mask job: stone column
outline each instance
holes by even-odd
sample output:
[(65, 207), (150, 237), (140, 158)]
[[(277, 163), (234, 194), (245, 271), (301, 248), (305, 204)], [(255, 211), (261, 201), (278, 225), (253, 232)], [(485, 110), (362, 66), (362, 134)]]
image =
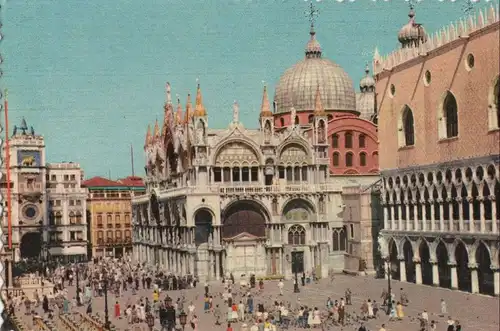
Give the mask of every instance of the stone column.
[[(418, 201), (417, 200), (413, 200), (413, 205), (414, 215), (413, 222), (413, 231), (420, 231), (420, 229), (418, 227), (418, 209), (417, 205)], [(417, 194), (413, 195), (416, 196), (416, 195)]]
[(398, 257), (400, 265), (400, 280), (401, 282), (405, 282), (407, 281), (406, 276), (406, 266), (404, 257)]
[(433, 233), (435, 230), (435, 206), (434, 201), (431, 197), (430, 203), (431, 215), (431, 225), (430, 229)]
[(420, 259), (414, 259), (415, 267), (415, 278), (416, 284), (422, 284), (422, 270), (421, 263)]
[(494, 287), (494, 295), (498, 297), (500, 294), (500, 268), (497, 266), (492, 266), (493, 273)]
[(440, 214), (439, 212), (440, 217), (439, 222), (439, 231), (442, 232), (444, 231), (444, 206), (443, 202), (445, 202), (441, 199), (439, 199), (439, 206)]
[(212, 280), (213, 278), (213, 268), (214, 258), (213, 253), (212, 251), (208, 251), (209, 257), (208, 269), (209, 269), (207, 273), (208, 278)]
[[(403, 220), (402, 218), (404, 206), (402, 202), (399, 200), (397, 200), (397, 203), (396, 208), (399, 208), (398, 216), (398, 230), (400, 230), (400, 232), (403, 228)], [(399, 193), (398, 191), (398, 195), (399, 197)]]
[(479, 289), (478, 272), (478, 265), (475, 263), (469, 263), (468, 266), (470, 270), (471, 274), (471, 292), (474, 293), (479, 293)]
[(437, 261), (433, 260), (430, 261), (430, 262), (432, 266), (432, 280), (433, 286), (438, 286), (440, 285), (439, 280), (439, 270)]
[(389, 221), (389, 217), (388, 206), (389, 208), (388, 202), (385, 202), (384, 206), (383, 204), (384, 218), (384, 229), (390, 229)]
[(463, 213), (462, 198), (456, 198), (456, 200), (459, 204), (459, 224), (460, 232), (464, 231), (464, 217)]
[[(485, 201), (485, 197), (481, 196), (478, 197), (478, 198), (480, 202), (480, 231), (481, 233), (485, 233), (486, 228), (485, 211), (484, 205)], [(491, 218), (495, 219), (496, 217), (492, 215), (493, 217)]]
[(451, 280), (451, 287), (453, 290), (457, 290), (458, 288), (458, 279), (456, 267), (456, 263), (448, 263), (450, 268)]
[(496, 198), (495, 195), (490, 195), (488, 198), (490, 199), (492, 207), (492, 233), (498, 233), (498, 229), (497, 222), (495, 215), (497, 214), (496, 202)]
[(389, 202), (387, 204), (388, 210), (389, 208), (390, 223), (390, 227), (392, 230), (395, 229), (395, 225), (396, 223), (394, 219), (394, 210), (395, 206), (391, 198)]
[(408, 230), (410, 227), (410, 207), (409, 202), (410, 201), (406, 200), (404, 202), (406, 210), (405, 228), (404, 230)]
[(219, 280), (220, 278), (219, 272), (220, 268), (220, 254), (219, 252), (215, 252), (215, 276), (216, 280)]

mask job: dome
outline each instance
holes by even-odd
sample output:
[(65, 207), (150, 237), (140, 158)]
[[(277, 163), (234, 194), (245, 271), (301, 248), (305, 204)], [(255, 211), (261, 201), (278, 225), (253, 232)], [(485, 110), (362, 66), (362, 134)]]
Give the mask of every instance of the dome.
[(322, 58), (321, 53), (321, 47), (315, 36), (314, 28), (311, 25), (311, 37), (306, 46), (305, 54), (305, 58), (284, 72), (276, 86), (274, 100), (277, 113), (284, 112), (288, 112), (292, 106), (298, 111), (313, 111), (315, 107), (315, 99), (317, 87), (319, 86), (323, 106), (326, 111), (336, 110), (343, 111), (356, 111), (356, 98), (352, 81), (346, 72), (337, 64), (327, 59)]
[(409, 47), (416, 46), (427, 41), (427, 35), (424, 28), (421, 24), (415, 23), (415, 13), (412, 7), (408, 15), (410, 19), (408, 23), (402, 27), (398, 34), (398, 39), (400, 43), (401, 43), (403, 47)]
[(368, 65), (366, 65), (365, 70), (365, 77), (362, 78), (360, 82), (360, 90), (363, 91), (371, 91), (375, 86), (375, 81), (372, 75), (370, 75), (370, 71)]

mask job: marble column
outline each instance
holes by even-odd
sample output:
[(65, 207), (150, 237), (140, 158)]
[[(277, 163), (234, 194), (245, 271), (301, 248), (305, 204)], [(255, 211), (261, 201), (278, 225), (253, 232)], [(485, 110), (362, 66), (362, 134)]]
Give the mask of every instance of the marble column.
[(432, 282), (433, 286), (438, 286), (440, 285), (439, 280), (439, 269), (437, 261), (431, 260), (430, 262), (432, 266)]
[(215, 279), (218, 280), (220, 279), (219, 270), (221, 269), (219, 268), (220, 262), (220, 256), (219, 252), (215, 252)]
[(471, 292), (474, 293), (479, 293), (479, 289), (478, 272), (478, 265), (475, 263), (469, 263), (468, 266), (469, 270), (470, 268), (471, 278)]
[(415, 278), (416, 284), (422, 284), (422, 274), (421, 261), (419, 260), (414, 260), (415, 266)]
[(456, 266), (456, 263), (449, 263), (451, 278), (451, 289), (456, 290), (458, 289), (458, 278)]
[(406, 276), (406, 264), (404, 258), (400, 257), (399, 259), (400, 267), (400, 280), (401, 282), (405, 282), (407, 281)]
[(497, 267), (492, 267), (493, 271), (494, 289), (494, 295), (498, 297), (500, 294), (500, 269), (497, 265)]
[(10, 289), (13, 285), (13, 262), (12, 260), (8, 260), (8, 284), (7, 284)]

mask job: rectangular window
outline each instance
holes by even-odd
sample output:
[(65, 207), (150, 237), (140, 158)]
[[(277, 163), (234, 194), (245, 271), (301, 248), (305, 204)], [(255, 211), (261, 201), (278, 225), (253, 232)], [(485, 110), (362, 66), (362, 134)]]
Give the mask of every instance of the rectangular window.
[(279, 174), (279, 178), (281, 179), (285, 179), (285, 168), (280, 166), (278, 169)]
[(231, 181), (231, 172), (230, 168), (223, 168), (223, 182), (228, 183), (232, 182)]
[(221, 182), (222, 180), (222, 175), (221, 168), (217, 167), (213, 169), (214, 178), (214, 182)]
[(260, 170), (256, 167), (252, 167), (251, 170), (251, 181), (253, 182), (257, 182), (258, 180), (258, 170)]
[(69, 180), (69, 176), (68, 175), (64, 175), (64, 181), (68, 181)]
[(242, 176), (241, 181), (245, 182), (249, 182), (250, 180), (250, 172), (248, 167), (243, 167), (242, 170)]

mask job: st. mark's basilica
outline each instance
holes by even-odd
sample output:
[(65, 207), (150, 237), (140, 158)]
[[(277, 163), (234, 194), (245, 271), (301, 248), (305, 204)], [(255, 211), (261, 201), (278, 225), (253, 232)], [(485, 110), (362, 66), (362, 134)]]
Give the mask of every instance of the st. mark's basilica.
[(238, 103), (234, 103), (232, 120), (225, 129), (214, 129), (209, 126), (210, 110), (204, 107), (201, 88), (198, 84), (194, 107), (188, 94), (185, 110), (178, 99), (176, 105), (171, 101), (171, 85), (167, 83), (163, 126), (156, 122), (153, 131), (149, 126), (145, 143), (147, 195), (133, 201), (134, 236), (134, 258), (161, 266), (180, 274), (192, 273), (203, 279), (217, 279), (228, 273), (238, 277), (245, 275), (288, 277), (295, 272), (313, 272), (324, 277), (332, 270), (342, 271), (349, 238), (354, 238), (354, 229), (343, 223), (344, 206), (341, 195), (344, 186), (369, 186), (378, 181), (378, 162), (374, 81), (368, 70), (360, 83), (360, 92), (356, 93), (350, 78), (339, 65), (323, 57), (321, 48), (311, 23), (310, 38), (306, 45), (305, 58), (284, 72), (277, 85), (272, 105), (264, 86), (257, 129), (248, 129), (240, 121)]

